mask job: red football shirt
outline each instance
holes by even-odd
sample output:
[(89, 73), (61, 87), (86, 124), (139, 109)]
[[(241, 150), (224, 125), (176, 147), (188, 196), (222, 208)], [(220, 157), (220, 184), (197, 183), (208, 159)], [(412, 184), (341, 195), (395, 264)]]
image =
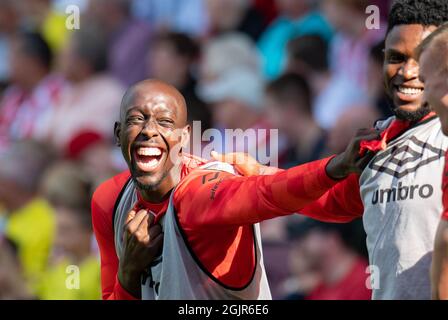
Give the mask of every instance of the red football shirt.
[[(238, 288), (250, 280), (255, 264), (252, 225), (264, 220), (296, 212), (309, 203), (317, 199), (337, 182), (327, 176), (325, 168), (330, 159), (328, 158), (299, 166), (268, 176), (259, 176), (247, 177), (237, 176), (224, 172), (199, 169), (191, 170), (202, 164), (186, 156), (183, 163), (181, 180), (174, 194), (174, 204), (182, 228), (193, 251), (212, 275), (225, 285)], [(102, 290), (104, 299), (130, 299), (134, 298), (122, 288), (117, 278), (118, 266), (118, 259), (115, 249), (113, 223), (113, 212), (116, 200), (130, 176), (129, 172), (124, 172), (107, 181), (98, 187), (92, 199), (92, 212), (93, 226), (100, 250)], [(142, 203), (159, 217), (165, 213), (168, 203), (167, 199), (164, 203), (156, 204), (146, 202)]]

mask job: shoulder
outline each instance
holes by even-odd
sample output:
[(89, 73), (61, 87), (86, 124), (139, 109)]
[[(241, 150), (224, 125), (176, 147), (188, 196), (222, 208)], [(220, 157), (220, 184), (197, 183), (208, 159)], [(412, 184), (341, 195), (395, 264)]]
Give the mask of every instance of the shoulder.
[(92, 197), (92, 215), (98, 214), (98, 210), (104, 214), (108, 213), (112, 214), (116, 201), (122, 190), (130, 178), (130, 171), (125, 171), (107, 180), (98, 186), (94, 193)]
[(180, 182), (176, 188), (175, 196), (175, 203), (184, 195), (188, 193), (193, 194), (200, 188), (203, 186), (207, 186), (214, 185), (224, 179), (227, 179), (238, 175), (232, 165), (226, 163), (213, 161), (215, 162), (209, 162), (195, 168), (191, 168), (187, 174), (183, 176)]
[(234, 175), (238, 175), (236, 171), (233, 166), (227, 163), (215, 161), (204, 163), (195, 167), (190, 167), (188, 174), (185, 175), (179, 184), (184, 184), (185, 182), (190, 181), (197, 178), (212, 175), (221, 176)]

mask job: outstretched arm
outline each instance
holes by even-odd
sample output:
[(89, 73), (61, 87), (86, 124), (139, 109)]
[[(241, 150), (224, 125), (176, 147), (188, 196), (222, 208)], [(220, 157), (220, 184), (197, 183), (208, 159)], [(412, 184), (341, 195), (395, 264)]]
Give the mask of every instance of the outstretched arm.
[(291, 214), (299, 210), (311, 202), (317, 199), (338, 182), (327, 176), (325, 169), (332, 157), (282, 171), (272, 175), (247, 177), (235, 176), (227, 172), (199, 169), (190, 173), (178, 186), (174, 198), (176, 209), (181, 213), (180, 218), (184, 229), (214, 226), (235, 226), (252, 224), (275, 217)]
[[(349, 172), (354, 172), (346, 179), (333, 186), (318, 199), (307, 204), (300, 210), (300, 213), (315, 219), (327, 222), (348, 222), (358, 217), (362, 216), (364, 209), (359, 190), (358, 174), (363, 170), (372, 157), (374, 153), (369, 153), (362, 157), (359, 154), (359, 146), (361, 141), (366, 141), (376, 138), (379, 133), (374, 130), (359, 130), (356, 136), (351, 142), (344, 153), (336, 157), (326, 168), (326, 172), (329, 177), (342, 178)], [(246, 154), (240, 153), (221, 155), (212, 152), (212, 157), (216, 160), (224, 161), (233, 165), (242, 174), (246, 176), (250, 176), (259, 174), (264, 175), (272, 175), (285, 170), (261, 165), (254, 159)], [(337, 165), (334, 164), (341, 163), (345, 163), (345, 168)]]
[(199, 169), (190, 173), (177, 187), (174, 197), (174, 204), (180, 215), (181, 224), (186, 229), (206, 228), (212, 226), (235, 226), (252, 224), (276, 217), (291, 214), (299, 211), (320, 198), (331, 188), (343, 178), (352, 173), (359, 173), (371, 159), (373, 154), (359, 155), (360, 141), (371, 140), (378, 137), (378, 131), (359, 131), (344, 153), (336, 156), (312, 162), (270, 175), (259, 175), (248, 177), (236, 176), (225, 172)]

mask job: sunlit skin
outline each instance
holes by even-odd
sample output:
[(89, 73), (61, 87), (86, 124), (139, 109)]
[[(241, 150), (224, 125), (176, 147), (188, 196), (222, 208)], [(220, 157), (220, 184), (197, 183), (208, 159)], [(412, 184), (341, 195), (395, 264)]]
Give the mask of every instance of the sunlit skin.
[(386, 91), (392, 100), (394, 112), (400, 118), (413, 121), (417, 120), (429, 112), (429, 108), (423, 104), (424, 85), (419, 78), (419, 65), (414, 56), (415, 50), (422, 40), (437, 28), (436, 26), (424, 26), (417, 24), (399, 25), (394, 27), (386, 37), (385, 47), (384, 75)]
[(448, 47), (446, 43), (437, 44), (435, 43), (422, 53), (420, 60), (420, 79), (425, 85), (425, 89), (424, 100), (428, 102), (437, 114), (439, 116), (442, 126), (442, 130), (445, 135), (448, 135)]
[[(448, 136), (448, 37), (439, 35), (433, 39), (431, 44), (423, 52), (420, 57), (420, 79), (425, 85), (425, 89), (424, 100), (430, 104), (439, 117), (441, 124), (443, 133)], [(432, 295), (434, 299), (448, 299), (448, 221), (441, 220), (436, 234), (435, 241), (432, 268)]]
[[(120, 114), (120, 122), (115, 123), (115, 134), (133, 178), (143, 198), (148, 201), (155, 203), (162, 202), (173, 188), (180, 182), (181, 161), (182, 148), (189, 142), (190, 127), (187, 123), (187, 111), (185, 101), (181, 94), (172, 86), (156, 80), (145, 80), (131, 87), (126, 93), (122, 102)], [(143, 155), (141, 150), (159, 150), (157, 155)]]

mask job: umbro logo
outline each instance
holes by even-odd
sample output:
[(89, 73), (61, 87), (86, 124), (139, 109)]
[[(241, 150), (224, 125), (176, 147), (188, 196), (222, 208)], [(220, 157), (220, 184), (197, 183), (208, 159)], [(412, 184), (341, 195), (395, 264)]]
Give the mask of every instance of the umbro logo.
[(401, 178), (416, 171), (420, 168), (430, 163), (438, 160), (444, 155), (444, 151), (425, 142), (419, 140), (414, 136), (409, 139), (410, 143), (406, 145), (393, 147), (375, 157), (373, 161), (370, 161), (369, 168), (378, 172), (388, 174), (397, 178)]

